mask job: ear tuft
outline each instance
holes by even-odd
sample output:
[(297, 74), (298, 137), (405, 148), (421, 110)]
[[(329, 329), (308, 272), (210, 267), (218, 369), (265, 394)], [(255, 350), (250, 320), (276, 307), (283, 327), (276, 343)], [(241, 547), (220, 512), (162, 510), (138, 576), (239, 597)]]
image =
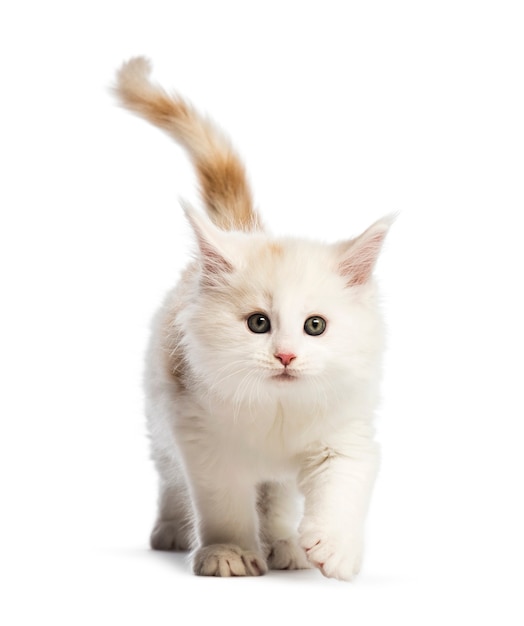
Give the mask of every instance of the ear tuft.
[(203, 275), (203, 283), (209, 286), (212, 286), (224, 283), (225, 274), (233, 272), (233, 265), (221, 248), (221, 243), (220, 239), (222, 234), (208, 219), (201, 215), (187, 203), (182, 201), (182, 206), (185, 214), (195, 234), (199, 249)]
[(397, 215), (393, 214), (380, 219), (376, 222), (358, 237), (348, 242), (341, 245), (342, 249), (342, 258), (339, 264), (339, 271), (346, 278), (348, 287), (366, 284), (370, 279), (383, 243), (390, 226), (394, 221)]

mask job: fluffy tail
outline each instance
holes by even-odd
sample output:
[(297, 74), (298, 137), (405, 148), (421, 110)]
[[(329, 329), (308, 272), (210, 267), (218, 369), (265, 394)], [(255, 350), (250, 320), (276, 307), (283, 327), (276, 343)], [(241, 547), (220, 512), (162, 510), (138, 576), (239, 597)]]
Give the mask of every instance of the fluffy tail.
[(151, 66), (148, 60), (142, 57), (136, 57), (125, 63), (118, 72), (115, 92), (121, 104), (128, 109), (138, 114), (166, 132), (186, 149), (196, 169), (202, 195), (208, 215), (215, 224), (224, 230), (242, 230), (246, 231), (261, 230), (262, 226), (257, 213), (253, 207), (251, 194), (246, 178), (244, 167), (228, 141), (211, 122), (203, 117), (189, 104), (176, 94), (171, 95), (150, 80)]

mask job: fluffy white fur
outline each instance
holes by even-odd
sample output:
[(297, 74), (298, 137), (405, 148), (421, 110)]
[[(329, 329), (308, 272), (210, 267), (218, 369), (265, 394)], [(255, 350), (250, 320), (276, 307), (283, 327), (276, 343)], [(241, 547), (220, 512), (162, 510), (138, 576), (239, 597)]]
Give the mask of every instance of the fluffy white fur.
[[(363, 550), (364, 523), (378, 464), (378, 449), (373, 437), (373, 415), (377, 404), (383, 329), (372, 270), (391, 219), (380, 220), (358, 238), (330, 245), (296, 239), (276, 239), (259, 228), (242, 228), (231, 219), (234, 229), (217, 228), (205, 215), (186, 208), (198, 244), (196, 256), (162, 306), (153, 323), (145, 380), (148, 421), (154, 459), (160, 476), (159, 513), (150, 541), (156, 549), (192, 549), (195, 574), (223, 576), (261, 575), (269, 568), (296, 569), (315, 566), (326, 576), (350, 581), (360, 569)], [(256, 333), (249, 329), (247, 318), (256, 311), (265, 315), (271, 322), (270, 332)], [(326, 322), (326, 330), (316, 337), (304, 332), (305, 319), (320, 315)], [(135, 61), (135, 67), (125, 66), (120, 77), (120, 90), (126, 75), (144, 61)], [(287, 366), (279, 355), (294, 355)], [(227, 198), (220, 210), (227, 217)]]

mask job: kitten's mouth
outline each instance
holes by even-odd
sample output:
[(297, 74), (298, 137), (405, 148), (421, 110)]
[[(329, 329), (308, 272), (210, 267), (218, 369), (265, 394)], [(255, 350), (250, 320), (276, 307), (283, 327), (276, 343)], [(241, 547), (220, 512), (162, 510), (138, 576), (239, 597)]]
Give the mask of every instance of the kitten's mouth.
[(294, 380), (298, 377), (285, 370), (284, 371), (272, 377), (274, 380), (283, 381), (289, 381)]

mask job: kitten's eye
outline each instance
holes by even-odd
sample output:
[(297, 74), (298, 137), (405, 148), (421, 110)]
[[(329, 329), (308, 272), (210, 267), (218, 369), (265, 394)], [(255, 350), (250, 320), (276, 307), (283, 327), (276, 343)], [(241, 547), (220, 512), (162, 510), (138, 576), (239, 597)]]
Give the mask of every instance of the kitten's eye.
[(271, 326), (269, 318), (265, 315), (261, 313), (254, 313), (247, 318), (247, 324), (249, 329), (254, 333), (260, 334), (269, 332)]
[(321, 335), (325, 331), (326, 327), (326, 321), (321, 317), (317, 316), (313, 316), (306, 319), (304, 326), (304, 331), (308, 334), (314, 336)]

